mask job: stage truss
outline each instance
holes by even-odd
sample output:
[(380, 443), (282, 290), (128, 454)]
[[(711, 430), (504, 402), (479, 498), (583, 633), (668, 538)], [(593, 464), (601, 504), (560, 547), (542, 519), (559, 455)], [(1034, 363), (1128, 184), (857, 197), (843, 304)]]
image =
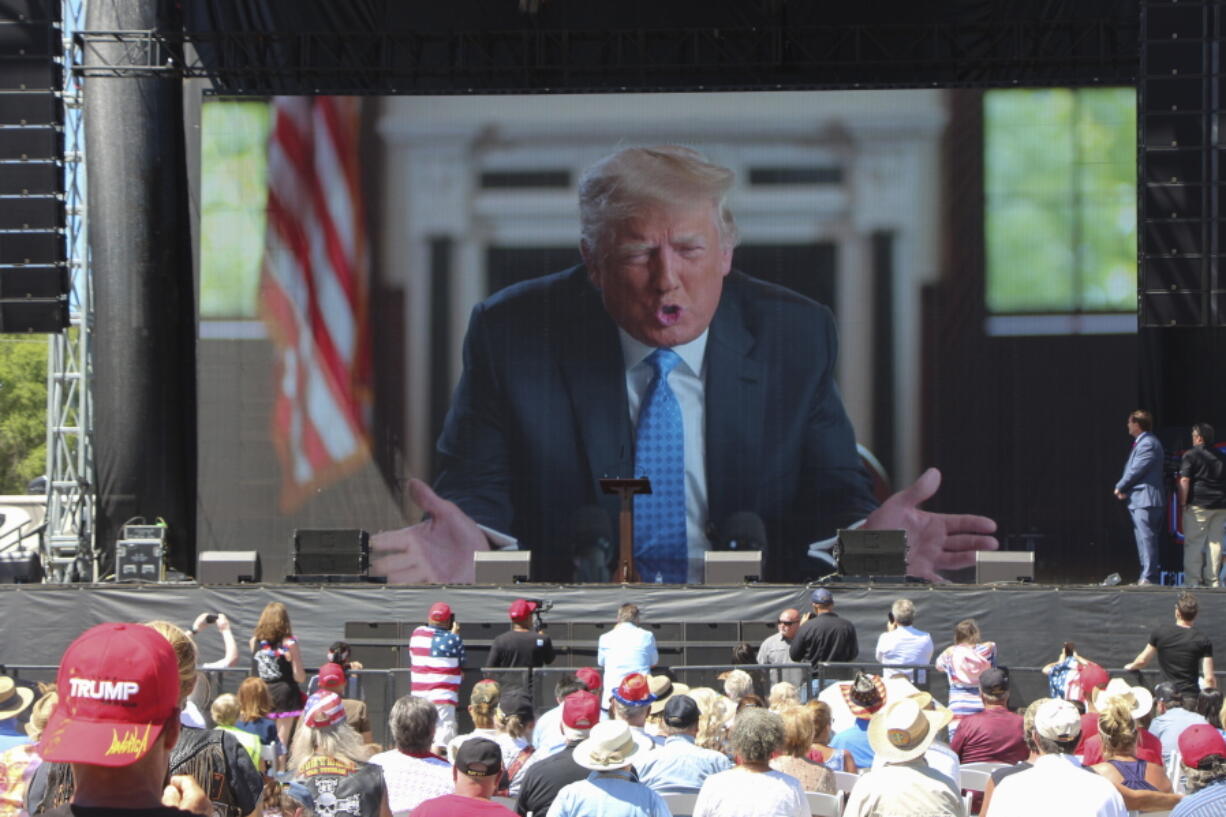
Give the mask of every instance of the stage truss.
[(84, 24), (86, 0), (64, 0), (62, 5), (63, 45), (63, 86), (58, 100), (64, 109), (65, 135), (62, 162), (66, 185), (66, 255), (70, 276), (68, 330), (50, 336), (47, 387), (47, 509), (42, 559), (47, 582), (94, 581), (97, 577), (93, 526), (95, 499), (91, 374), (93, 307), (91, 274), (88, 250), (81, 77), (78, 71), (82, 52), (72, 36)]

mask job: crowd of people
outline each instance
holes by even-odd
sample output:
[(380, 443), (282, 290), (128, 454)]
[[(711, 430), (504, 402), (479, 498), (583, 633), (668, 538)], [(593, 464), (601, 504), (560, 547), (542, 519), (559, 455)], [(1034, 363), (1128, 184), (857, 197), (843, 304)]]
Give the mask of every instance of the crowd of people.
[[(85, 632), (65, 650), (56, 683), (34, 689), (0, 675), (0, 817), (48, 814), (105, 817), (115, 814), (319, 817), (516, 815), (653, 817), (669, 814), (675, 796), (692, 795), (685, 813), (703, 817), (810, 815), (809, 792), (846, 797), (843, 815), (908, 817), (1057, 814), (1120, 816), (1151, 810), (1186, 817), (1226, 814), (1226, 707), (1214, 681), (1211, 642), (1195, 625), (1199, 606), (1193, 593), (1180, 594), (1171, 624), (1159, 625), (1127, 672), (1156, 659), (1165, 679), (1152, 690), (1111, 674), (1068, 644), (1047, 668), (1050, 695), (1013, 710), (1010, 674), (972, 619), (955, 624), (952, 645), (937, 654), (931, 635), (917, 627), (915, 604), (896, 599), (874, 653), (883, 670), (834, 681), (807, 670), (858, 655), (856, 627), (836, 614), (833, 593), (819, 587), (805, 616), (790, 608), (778, 614), (778, 632), (758, 646), (738, 645), (737, 655), (760, 666), (724, 672), (717, 687), (689, 687), (660, 666), (654, 638), (634, 605), (623, 605), (597, 646), (597, 665), (561, 674), (553, 689), (554, 706), (538, 714), (529, 691), (487, 677), (474, 685), (464, 704), (473, 729), (461, 733), (457, 716), (466, 657), (459, 625), (449, 603), (436, 602), (410, 639), (411, 693), (395, 701), (387, 718), (392, 745), (379, 747), (346, 644), (333, 644), (322, 667), (308, 679), (284, 604), (267, 605), (250, 640), (251, 674), (231, 693), (215, 695), (198, 668), (237, 664), (233, 633), (224, 615), (201, 615), (187, 631), (165, 621), (101, 624)], [(555, 657), (547, 636), (527, 626), (536, 604), (519, 598), (511, 606), (499, 666), (541, 666)], [(202, 662), (192, 636), (213, 623), (222, 632), (227, 654), (217, 662)], [(930, 672), (946, 673), (950, 696), (942, 703), (922, 689)], [(772, 685), (757, 669), (782, 664)], [(987, 781), (965, 779), (968, 763)]]

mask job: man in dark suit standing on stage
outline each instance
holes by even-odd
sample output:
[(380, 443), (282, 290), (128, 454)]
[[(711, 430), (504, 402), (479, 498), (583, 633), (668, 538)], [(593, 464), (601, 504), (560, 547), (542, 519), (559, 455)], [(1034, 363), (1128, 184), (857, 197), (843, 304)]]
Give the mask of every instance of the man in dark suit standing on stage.
[(1152, 417), (1148, 411), (1136, 410), (1129, 415), (1127, 423), (1128, 433), (1135, 439), (1122, 476), (1114, 488), (1114, 494), (1118, 499), (1126, 501), (1133, 523), (1140, 565), (1139, 585), (1155, 584), (1158, 579), (1158, 545), (1165, 519), (1163, 505), (1164, 501), (1162, 484), (1164, 453), (1163, 447), (1152, 431)]
[(643, 581), (700, 582), (703, 556), (718, 525), (734, 512), (751, 511), (764, 520), (768, 543), (765, 572), (771, 580), (797, 580), (829, 571), (821, 556), (840, 527), (905, 528), (910, 533), (909, 573), (927, 578), (974, 563), (974, 550), (995, 548), (993, 521), (981, 517), (927, 513), (917, 507), (937, 490), (941, 475), (934, 469), (877, 508), (856, 452), (855, 437), (834, 381), (838, 342), (830, 310), (795, 293), (731, 271), (737, 228), (725, 201), (734, 174), (684, 147), (623, 149), (590, 167), (579, 184), (583, 266), (504, 289), (474, 309), (464, 347), (464, 369), (438, 445), (443, 465), (434, 490), (413, 479), (409, 492), (430, 520), (374, 537), (375, 571), (395, 582), (472, 581), (472, 552), (489, 546), (480, 526), (511, 535), (533, 551), (533, 579), (569, 580), (575, 571), (569, 528), (576, 509), (596, 503), (615, 513), (616, 498), (602, 495), (597, 481), (604, 476), (649, 476), (654, 493), (636, 498), (635, 566)]

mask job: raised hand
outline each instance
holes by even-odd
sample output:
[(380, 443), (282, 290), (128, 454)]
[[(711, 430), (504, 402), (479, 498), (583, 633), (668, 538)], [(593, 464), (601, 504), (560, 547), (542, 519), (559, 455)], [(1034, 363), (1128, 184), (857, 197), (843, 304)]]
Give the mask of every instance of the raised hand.
[(473, 583), (475, 576), (473, 553), (479, 550), (488, 550), (488, 541), (474, 521), (452, 502), (441, 498), (425, 482), (411, 478), (408, 489), (411, 500), (430, 517), (415, 525), (391, 531), (380, 532), (371, 538), (371, 547), (376, 555), (371, 566), (371, 573), (376, 576), (386, 576), (390, 584), (427, 583)]
[(907, 531), (909, 548), (907, 560), (908, 574), (936, 582), (947, 581), (936, 571), (961, 569), (975, 564), (975, 551), (998, 549), (999, 543), (992, 535), (997, 529), (995, 521), (983, 516), (963, 514), (942, 514), (922, 510), (919, 506), (935, 494), (941, 483), (940, 470), (930, 467), (911, 486), (894, 494), (868, 517), (864, 527), (870, 529), (903, 529)]

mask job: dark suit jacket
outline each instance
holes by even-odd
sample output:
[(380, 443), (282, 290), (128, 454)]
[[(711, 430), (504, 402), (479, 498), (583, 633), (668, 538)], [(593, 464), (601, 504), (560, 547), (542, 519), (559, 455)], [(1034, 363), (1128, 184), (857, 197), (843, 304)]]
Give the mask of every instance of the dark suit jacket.
[[(574, 574), (569, 530), (576, 508), (599, 503), (616, 519), (618, 499), (600, 492), (599, 477), (632, 476), (634, 457), (622, 355), (617, 329), (582, 266), (506, 288), (473, 309), (463, 351), (464, 368), (438, 446), (443, 465), (434, 488), (480, 523), (516, 536), (532, 553), (533, 580), (568, 581)], [(710, 531), (734, 512), (749, 510), (761, 515), (767, 529), (766, 578), (797, 582), (820, 571), (805, 554), (807, 545), (864, 516), (876, 506), (855, 448), (854, 434), (834, 382), (837, 340), (830, 310), (791, 291), (733, 272), (727, 277), (706, 348), (706, 466)]]

